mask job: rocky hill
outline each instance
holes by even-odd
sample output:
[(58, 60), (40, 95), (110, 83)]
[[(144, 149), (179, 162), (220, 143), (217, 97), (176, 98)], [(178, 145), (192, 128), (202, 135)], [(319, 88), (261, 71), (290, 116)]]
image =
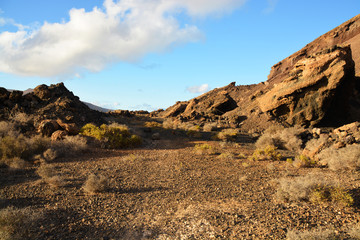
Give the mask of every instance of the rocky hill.
[(28, 114), (34, 117), (34, 122), (38, 124), (42, 120), (59, 119), (65, 122), (70, 122), (80, 126), (89, 122), (102, 122), (103, 114), (97, 111), (92, 110), (70, 91), (65, 87), (63, 83), (48, 86), (44, 85), (37, 86), (34, 90), (27, 93), (20, 91), (12, 90), (14, 91), (9, 91), (4, 88), (0, 88), (0, 120), (6, 120), (20, 112)]
[(360, 14), (345, 23), (318, 38), (297, 52), (273, 66), (267, 81), (258, 84), (243, 86), (236, 86), (234, 82), (222, 88), (213, 90), (189, 101), (179, 102), (162, 112), (156, 113), (160, 117), (175, 118), (181, 121), (194, 121), (202, 124), (206, 122), (217, 122), (224, 127), (238, 127), (248, 131), (254, 131), (261, 130), (273, 124), (278, 123), (286, 126), (290, 126), (298, 124), (308, 126), (337, 126), (360, 119), (360, 76)]

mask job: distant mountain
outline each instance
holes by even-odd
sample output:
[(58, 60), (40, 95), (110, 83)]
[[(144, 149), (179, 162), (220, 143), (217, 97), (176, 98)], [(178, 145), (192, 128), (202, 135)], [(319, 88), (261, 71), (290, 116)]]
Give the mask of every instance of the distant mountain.
[(105, 112), (113, 111), (110, 109), (108, 109), (100, 107), (90, 103), (86, 102), (83, 101), (83, 103), (87, 105), (90, 109), (95, 110), (97, 111), (107, 113)]

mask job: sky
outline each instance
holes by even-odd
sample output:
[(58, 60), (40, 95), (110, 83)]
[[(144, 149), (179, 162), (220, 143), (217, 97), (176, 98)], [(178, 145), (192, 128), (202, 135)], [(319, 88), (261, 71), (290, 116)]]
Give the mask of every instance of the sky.
[(65, 86), (82, 100), (108, 109), (149, 110), (165, 109), (179, 101), (189, 100), (209, 90), (227, 85), (232, 82), (241, 85), (253, 84), (265, 81), (273, 65), (300, 49), (313, 40), (360, 13), (360, 0), (305, 0), (299, 1), (285, 0), (75, 0), (50, 1), (46, 0), (0, 0), (0, 86), (9, 89), (25, 90), (41, 84), (55, 84), (63, 81)]

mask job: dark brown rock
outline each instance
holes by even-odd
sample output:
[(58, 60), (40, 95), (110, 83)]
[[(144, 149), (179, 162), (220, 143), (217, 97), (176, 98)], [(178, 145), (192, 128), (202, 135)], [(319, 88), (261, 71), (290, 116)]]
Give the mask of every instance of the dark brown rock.
[(43, 120), (39, 125), (38, 127), (38, 131), (42, 136), (51, 137), (52, 135), (55, 131), (59, 130), (60, 126), (58, 124), (55, 120)]
[(21, 101), (23, 93), (22, 91), (15, 91), (15, 90), (11, 92), (9, 96), (9, 100), (14, 102), (18, 102)]
[(44, 85), (40, 85), (35, 88), (33, 94), (34, 92), (34, 95), (38, 97), (38, 98), (42, 100), (46, 100), (50, 98), (51, 97), (51, 93), (48, 87), (49, 86), (47, 86), (43, 84)]

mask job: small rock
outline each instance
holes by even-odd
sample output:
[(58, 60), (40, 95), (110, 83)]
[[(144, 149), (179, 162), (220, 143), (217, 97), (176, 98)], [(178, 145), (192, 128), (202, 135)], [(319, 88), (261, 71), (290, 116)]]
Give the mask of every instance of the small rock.
[(333, 145), (333, 146), (335, 149), (339, 149), (344, 147), (347, 145), (343, 142), (338, 142)]
[(62, 130), (58, 130), (54, 132), (51, 136), (51, 140), (54, 141), (58, 141), (64, 139), (64, 137), (68, 135), (68, 133), (66, 131)]

